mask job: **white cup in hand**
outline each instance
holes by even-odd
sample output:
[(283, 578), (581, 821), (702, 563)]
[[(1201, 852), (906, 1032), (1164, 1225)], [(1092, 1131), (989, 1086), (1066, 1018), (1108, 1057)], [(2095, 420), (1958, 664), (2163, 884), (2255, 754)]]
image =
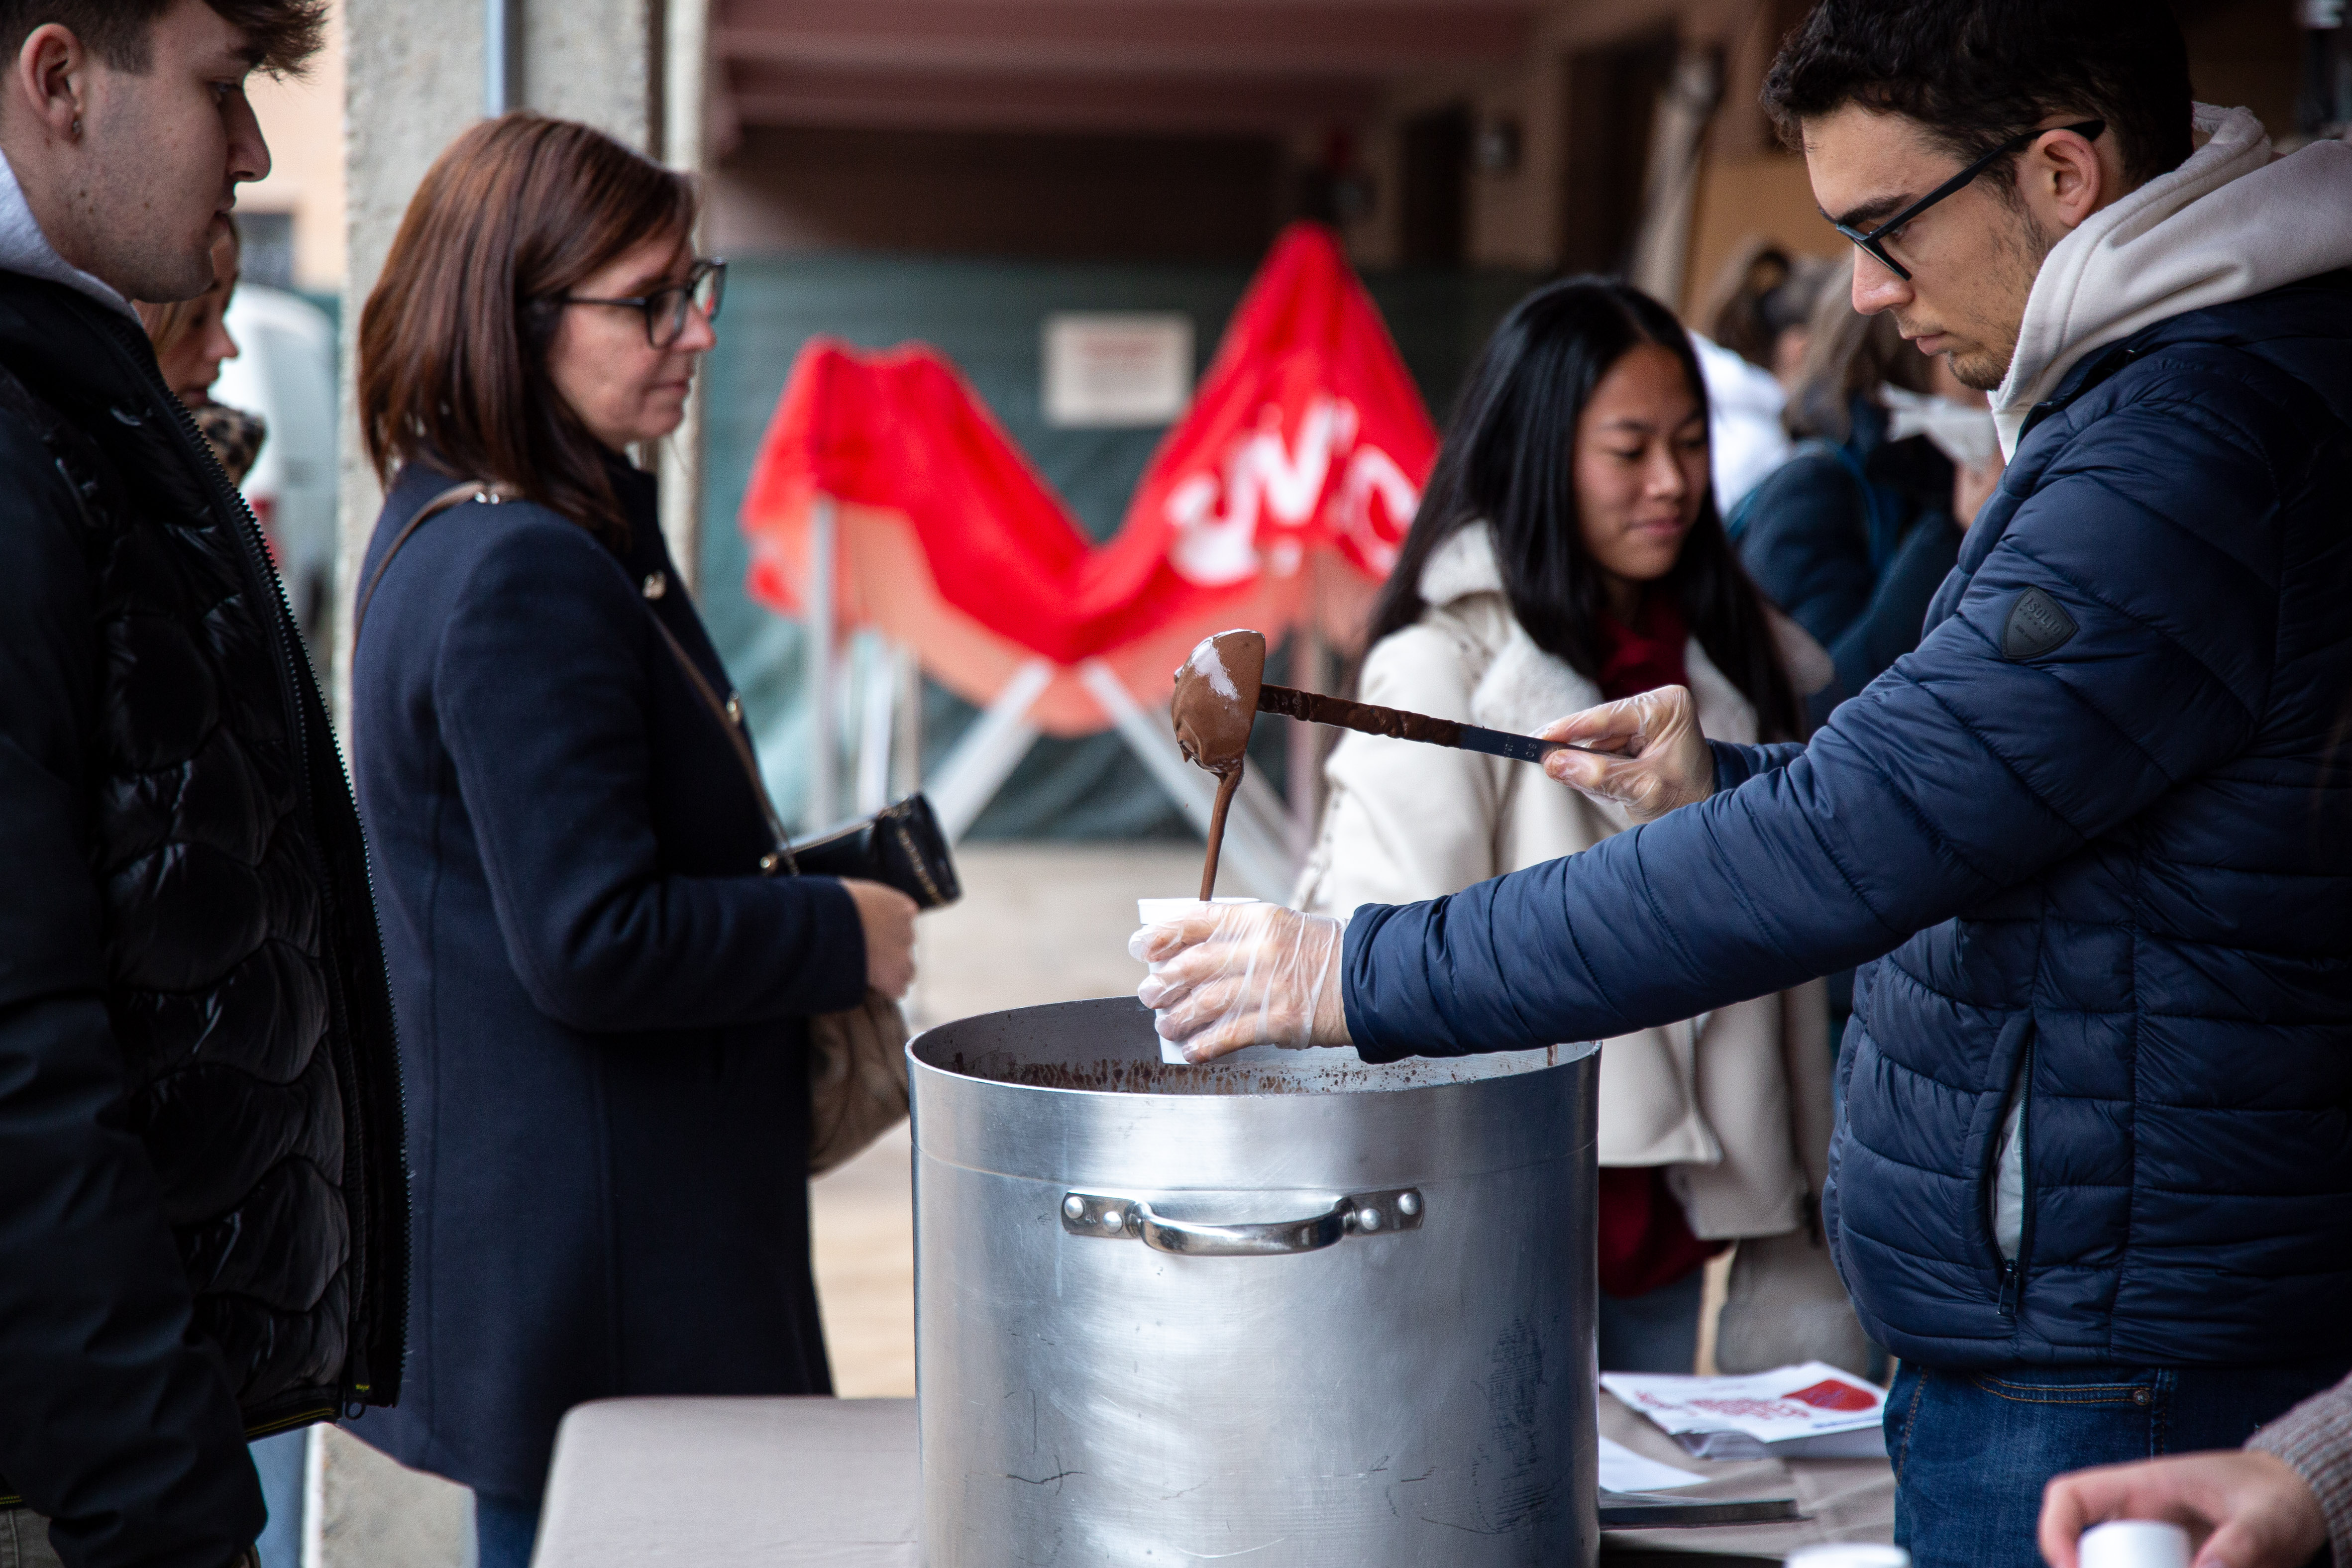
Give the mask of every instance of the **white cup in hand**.
[(2080, 1568), (2190, 1568), (2189, 1536), (2180, 1525), (2166, 1521), (2128, 1520), (2110, 1521), (2095, 1526), (2081, 1536), (2078, 1547)]
[[(1182, 919), (1207, 907), (1200, 899), (1188, 897), (1162, 897), (1159, 898), (1139, 898), (1137, 904), (1139, 922), (1145, 927)], [(1182, 1045), (1161, 1037), (1160, 1040), (1161, 1059), (1167, 1064), (1188, 1065)], [(1256, 904), (1262, 901), (1253, 897), (1237, 895), (1221, 895), (1209, 902), (1218, 905), (1234, 905)], [(1147, 964), (1148, 973), (1159, 974), (1164, 966), (1160, 963)]]

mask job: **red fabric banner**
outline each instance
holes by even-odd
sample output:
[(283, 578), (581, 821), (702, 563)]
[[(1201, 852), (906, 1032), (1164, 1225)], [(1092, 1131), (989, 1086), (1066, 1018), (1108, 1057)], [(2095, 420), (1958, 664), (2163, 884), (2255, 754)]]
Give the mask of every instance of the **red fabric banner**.
[(1328, 229), (1297, 224), (1281, 236), (1247, 292), (1191, 404), (1148, 465), (1118, 534), (1097, 548), (950, 363), (919, 344), (871, 355), (823, 338), (804, 348), (761, 444), (740, 519), (753, 553), (748, 587), (754, 600), (785, 614), (800, 613), (809, 569), (812, 503), (821, 495), (837, 503), (835, 605), (843, 631), (867, 625), (913, 647), (934, 677), (973, 702), (988, 703), (1023, 664), (1042, 656), (1058, 672), (1030, 719), (1055, 734), (1092, 732), (1110, 720), (1073, 674), (1082, 661), (1103, 658), (1144, 704), (1165, 702), (1172, 670), (1200, 636), (1241, 624), (1277, 636), (1306, 616), (1318, 616), (1339, 642), (1352, 642), (1368, 594), (1391, 566), (1436, 451), (1436, 432), (1378, 313)]

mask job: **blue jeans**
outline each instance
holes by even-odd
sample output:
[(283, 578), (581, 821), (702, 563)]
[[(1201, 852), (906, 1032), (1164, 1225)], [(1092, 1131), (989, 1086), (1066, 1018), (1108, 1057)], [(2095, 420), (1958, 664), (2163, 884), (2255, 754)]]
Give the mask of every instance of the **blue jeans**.
[(268, 1511), (268, 1525), (256, 1545), (262, 1568), (300, 1568), (308, 1428), (299, 1428), (253, 1442), (248, 1446), (261, 1485)]
[(2067, 1471), (2191, 1450), (2240, 1448), (2259, 1426), (2344, 1377), (2347, 1361), (2292, 1366), (2150, 1368), (2108, 1365), (2063, 1368), (2016, 1366), (1977, 1372), (1944, 1371), (1905, 1363), (1891, 1387), (1885, 1421), (1887, 1450), (1897, 1478), (1895, 1541), (1911, 1552), (1915, 1568), (2042, 1568), (2035, 1533), (2044, 1483)]

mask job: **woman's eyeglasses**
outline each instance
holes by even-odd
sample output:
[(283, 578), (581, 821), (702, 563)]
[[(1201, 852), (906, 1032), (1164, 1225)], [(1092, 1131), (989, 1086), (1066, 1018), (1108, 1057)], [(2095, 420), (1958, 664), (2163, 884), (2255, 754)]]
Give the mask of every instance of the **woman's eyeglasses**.
[(689, 307), (698, 309), (707, 320), (716, 321), (723, 301), (727, 261), (719, 258), (699, 258), (693, 263), (685, 283), (666, 287), (638, 297), (598, 298), (565, 295), (556, 297), (556, 302), (564, 305), (595, 305), (633, 308), (643, 312), (649, 345), (660, 350), (673, 346), (684, 333), (688, 322)]
[(1911, 281), (1912, 274), (1885, 249), (1886, 241), (1927, 210), (1967, 186), (2002, 157), (2027, 147), (2041, 136), (2061, 131), (2080, 134), (2095, 142), (2105, 129), (2105, 121), (2095, 120), (2060, 127), (2043, 128), (2022, 132), (2000, 145), (1915, 203), (1867, 233), (1850, 224), (1835, 223), (1837, 231), (1904, 281)]

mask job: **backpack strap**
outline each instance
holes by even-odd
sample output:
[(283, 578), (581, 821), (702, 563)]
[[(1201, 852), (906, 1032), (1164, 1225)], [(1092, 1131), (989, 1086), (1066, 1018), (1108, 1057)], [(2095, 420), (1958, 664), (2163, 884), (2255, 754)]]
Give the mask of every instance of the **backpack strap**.
[(520, 491), (511, 486), (468, 481), (457, 484), (433, 497), (407, 521), (381, 559), (358, 597), (353, 615), (352, 645), (355, 652), (367, 609), (382, 580), (399, 551), (422, 525), (442, 512), (470, 502), (494, 505), (520, 497)]

